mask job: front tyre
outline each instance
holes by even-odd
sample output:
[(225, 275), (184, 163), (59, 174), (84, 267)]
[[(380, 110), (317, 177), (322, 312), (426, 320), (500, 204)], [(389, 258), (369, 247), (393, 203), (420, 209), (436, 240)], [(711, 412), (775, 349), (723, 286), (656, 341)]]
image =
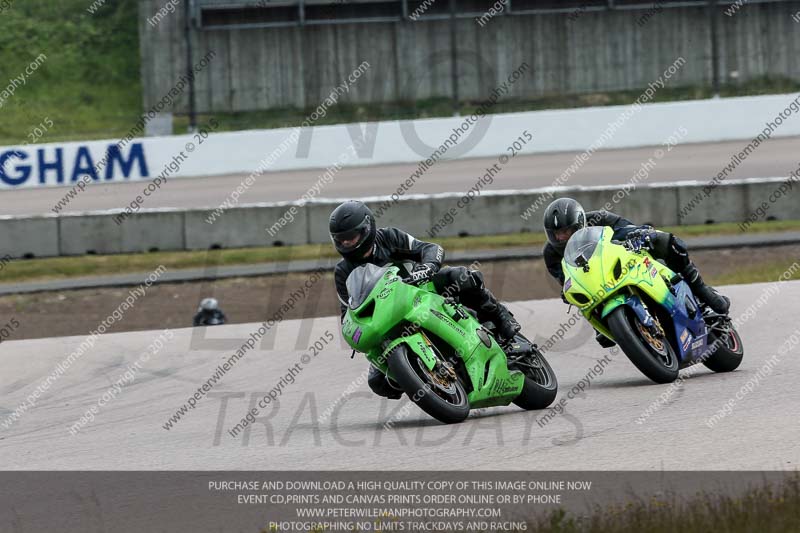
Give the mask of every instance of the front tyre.
[(715, 372), (730, 372), (737, 369), (741, 363), (743, 358), (743, 345), (740, 337), (738, 333), (734, 328), (732, 324), (729, 324), (723, 328), (712, 327), (709, 332), (708, 339), (711, 346), (716, 348), (712, 354), (706, 358), (703, 362), (706, 367)]
[(659, 337), (651, 333), (645, 326), (641, 324), (636, 316), (628, 306), (622, 304), (608, 316), (608, 325), (618, 345), (635, 366), (646, 376), (653, 381), (660, 384), (673, 382), (677, 379), (679, 371), (679, 361), (671, 345), (663, 335)]
[(446, 371), (440, 372), (428, 370), (420, 358), (411, 352), (405, 344), (399, 344), (391, 353), (388, 360), (389, 370), (394, 380), (403, 390), (414, 403), (430, 416), (446, 424), (457, 423), (466, 419), (470, 412), (470, 408), (466, 392), (455, 374), (451, 374)]

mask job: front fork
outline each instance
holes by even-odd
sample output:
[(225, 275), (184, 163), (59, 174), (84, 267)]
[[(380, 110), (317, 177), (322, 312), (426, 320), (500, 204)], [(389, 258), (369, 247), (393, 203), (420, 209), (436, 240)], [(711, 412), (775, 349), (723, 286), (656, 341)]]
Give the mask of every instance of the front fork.
[[(381, 359), (386, 362), (390, 353), (400, 344), (406, 344), (410, 351), (417, 356), (424, 366), (423, 371), (427, 372), (434, 385), (447, 390), (458, 377), (455, 368), (442, 356), (422, 329), (413, 334), (396, 339), (387, 345), (382, 352)], [(380, 368), (389, 378), (393, 378), (388, 371), (388, 364)]]
[[(603, 308), (600, 319), (604, 321), (609, 315), (619, 307), (624, 305), (629, 307), (636, 315), (640, 323), (652, 333), (667, 340), (665, 334), (659, 323), (652, 316), (644, 303), (638, 295), (634, 293), (617, 293), (614, 297), (607, 302)], [(606, 331), (600, 331), (606, 336), (613, 339), (606, 327)]]

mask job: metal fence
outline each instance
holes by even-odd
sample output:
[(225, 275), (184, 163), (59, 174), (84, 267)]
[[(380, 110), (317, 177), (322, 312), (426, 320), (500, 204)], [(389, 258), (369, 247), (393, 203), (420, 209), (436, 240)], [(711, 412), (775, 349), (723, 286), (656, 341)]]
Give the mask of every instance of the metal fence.
[[(209, 30), (281, 27), (311, 25), (440, 20), (450, 18), (479, 18), (494, 8), (499, 16), (512, 16), (559, 13), (574, 14), (613, 10), (645, 10), (735, 4), (735, 0), (541, 0), (325, 0), (303, 0), (285, 1), (263, 0), (194, 0), (193, 17), (198, 28)], [(747, 4), (782, 2), (791, 0), (749, 0)]]

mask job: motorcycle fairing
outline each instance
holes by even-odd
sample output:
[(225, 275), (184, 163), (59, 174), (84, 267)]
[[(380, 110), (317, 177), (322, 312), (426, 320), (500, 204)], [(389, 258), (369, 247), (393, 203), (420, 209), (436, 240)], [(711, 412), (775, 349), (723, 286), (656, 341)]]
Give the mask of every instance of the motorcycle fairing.
[(571, 304), (576, 305), (584, 316), (598, 331), (613, 340), (605, 321), (609, 314), (623, 304), (631, 308), (644, 325), (651, 325), (654, 321), (643, 304), (640, 294), (646, 295), (652, 301), (666, 309), (671, 319), (671, 328), (677, 341), (673, 344), (682, 366), (691, 364), (704, 355), (708, 348), (708, 332), (697, 300), (686, 282), (670, 283), (675, 275), (670, 269), (656, 260), (646, 251), (635, 253), (618, 244), (612, 243), (613, 230), (608, 227), (594, 227), (580, 230), (570, 239), (578, 237), (574, 245), (568, 245), (562, 265), (565, 275), (564, 295)]
[[(472, 389), (467, 395), (472, 408), (508, 404), (521, 393), (525, 379), (521, 371), (507, 369), (507, 356), (494, 339), (486, 335), (477, 319), (463, 310), (459, 311), (460, 305), (449, 305), (442, 296), (437, 294), (431, 281), (418, 286), (402, 283), (397, 266), (377, 267), (365, 264), (363, 272), (348, 278), (348, 287), (357, 297), (353, 299), (343, 322), (342, 331), (345, 341), (356, 350), (364, 353), (369, 361), (377, 368), (388, 375), (387, 355), (398, 345), (404, 343), (420, 358), (428, 369), (432, 370), (436, 357), (424, 331), (435, 335), (449, 345), (464, 362)], [(407, 325), (398, 337), (382, 348), (385, 333), (403, 325)], [(491, 338), (490, 347), (483, 343), (486, 338)]]

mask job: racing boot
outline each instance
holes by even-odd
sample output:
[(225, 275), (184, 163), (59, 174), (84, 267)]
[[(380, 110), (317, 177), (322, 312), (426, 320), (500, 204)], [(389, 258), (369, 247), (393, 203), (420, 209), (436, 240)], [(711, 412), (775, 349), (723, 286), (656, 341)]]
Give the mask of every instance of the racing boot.
[(727, 297), (720, 294), (712, 287), (705, 284), (696, 267), (693, 263), (689, 263), (682, 273), (683, 278), (689, 285), (695, 295), (715, 312), (719, 314), (725, 315), (729, 312), (730, 301)]
[(493, 296), (488, 290), (484, 289), (483, 292), (484, 300), (479, 309), (484, 316), (495, 325), (495, 332), (498, 340), (505, 341), (509, 341), (513, 339), (518, 331), (520, 331), (521, 327), (514, 317), (512, 313)]
[(370, 389), (376, 394), (383, 397), (394, 400), (400, 399), (403, 395), (403, 391), (394, 386), (390, 380), (381, 372), (372, 365), (369, 368), (368, 379), (367, 379)]
[(596, 332), (595, 341), (603, 348), (611, 348), (617, 345), (615, 342), (599, 332)]

